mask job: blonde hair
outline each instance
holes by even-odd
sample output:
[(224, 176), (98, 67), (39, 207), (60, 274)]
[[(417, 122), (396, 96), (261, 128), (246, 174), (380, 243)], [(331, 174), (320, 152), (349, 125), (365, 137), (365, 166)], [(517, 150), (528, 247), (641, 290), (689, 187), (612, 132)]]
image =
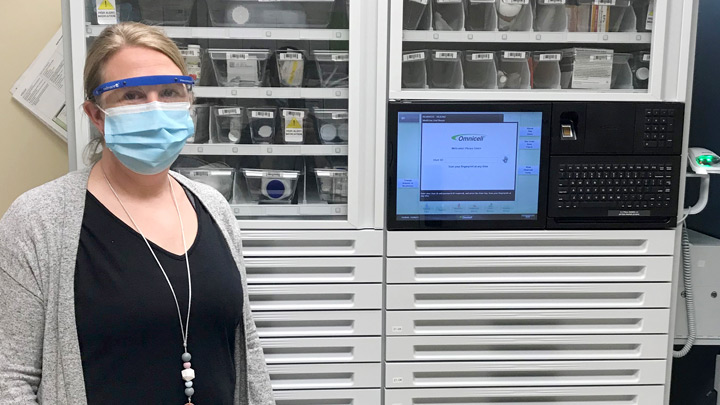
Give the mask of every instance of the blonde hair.
[[(169, 58), (181, 71), (183, 75), (188, 75), (187, 66), (176, 44), (159, 28), (133, 22), (124, 22), (105, 28), (95, 40), (88, 50), (84, 71), (84, 90), (86, 99), (98, 103), (92, 93), (94, 89), (103, 84), (103, 73), (106, 61), (123, 48), (131, 46), (148, 48), (160, 52)], [(102, 155), (98, 150), (103, 143), (102, 136), (94, 130), (90, 141), (85, 150), (85, 159), (91, 163), (97, 162)]]

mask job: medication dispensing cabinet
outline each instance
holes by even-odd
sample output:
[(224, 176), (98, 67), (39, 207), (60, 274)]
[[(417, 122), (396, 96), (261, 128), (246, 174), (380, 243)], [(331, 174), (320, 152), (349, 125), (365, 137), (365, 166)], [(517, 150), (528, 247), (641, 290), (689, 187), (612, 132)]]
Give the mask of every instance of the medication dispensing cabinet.
[[(279, 405), (335, 404), (390, 405), (515, 402), (552, 403), (556, 402), (654, 405), (668, 401), (671, 299), (677, 230), (384, 231), (386, 107), (389, 100), (588, 101), (687, 102), (694, 1), (600, 1), (284, 0), (210, 0), (178, 1), (112, 0), (117, 21), (134, 20), (159, 25), (180, 44), (192, 73), (200, 75), (194, 118), (199, 131), (183, 153), (183, 172), (199, 180), (208, 179), (230, 200), (241, 224), (251, 303)], [(83, 100), (81, 85), (86, 48), (105, 26), (97, 18), (100, 1), (62, 1), (69, 104), (77, 107)], [(74, 167), (83, 167), (82, 152), (91, 130), (78, 111), (71, 109), (69, 153)], [(408, 17), (421, 8), (416, 26)]]

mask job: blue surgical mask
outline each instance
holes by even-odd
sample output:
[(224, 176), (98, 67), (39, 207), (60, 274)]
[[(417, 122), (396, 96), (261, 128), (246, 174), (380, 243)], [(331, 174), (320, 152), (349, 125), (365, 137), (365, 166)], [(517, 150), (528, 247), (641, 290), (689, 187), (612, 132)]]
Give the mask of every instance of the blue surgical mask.
[(165, 103), (158, 101), (144, 104), (115, 107), (102, 110), (105, 114), (105, 144), (124, 166), (137, 173), (147, 175), (157, 174), (170, 167), (179, 155), (188, 138), (194, 134), (194, 126), (189, 110), (191, 105), (187, 102)]

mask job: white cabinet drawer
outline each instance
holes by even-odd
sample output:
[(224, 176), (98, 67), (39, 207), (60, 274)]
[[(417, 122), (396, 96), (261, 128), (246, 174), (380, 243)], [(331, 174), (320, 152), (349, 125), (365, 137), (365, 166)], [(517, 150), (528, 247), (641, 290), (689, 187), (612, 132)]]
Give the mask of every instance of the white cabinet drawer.
[(243, 255), (247, 257), (278, 257), (311, 256), (315, 257), (330, 256), (383, 256), (383, 232), (378, 230), (321, 230), (315, 231), (309, 230), (295, 231), (242, 230)]
[(314, 364), (310, 366), (302, 364), (288, 365), (267, 365), (273, 389), (278, 390), (309, 389), (320, 389), (381, 388), (381, 363), (368, 364)]
[(586, 360), (645, 359), (665, 359), (668, 351), (668, 335), (601, 335), (549, 336), (527, 335), (525, 336), (450, 336), (422, 337), (388, 337), (386, 344), (386, 361), (432, 361), (549, 360)]
[(567, 308), (571, 309), (584, 308), (666, 308), (670, 307), (671, 283), (641, 283), (629, 284), (607, 283), (595, 284), (481, 284), (459, 285), (387, 285), (387, 308), (400, 310), (405, 309), (514, 309)]
[(383, 279), (383, 257), (357, 257), (335, 258), (264, 258), (250, 257), (245, 259), (247, 278), (249, 284), (281, 284), (304, 283), (381, 283)]
[(624, 256), (649, 255), (654, 256), (673, 255), (675, 230), (623, 230), (601, 231), (453, 231), (425, 232), (421, 231), (387, 232), (387, 253), (389, 257), (435, 256), (437, 257), (452, 256)]
[(442, 335), (462, 335), (561, 334), (667, 334), (669, 330), (669, 309), (619, 309), (599, 310), (595, 309), (577, 310), (567, 309), (565, 310), (519, 310), (435, 311), (388, 311), (386, 315), (386, 331), (389, 336), (415, 335), (419, 336)]
[(380, 309), (382, 305), (382, 285), (349, 284), (348, 285), (248, 285), (248, 293), (251, 307), (253, 311), (334, 310)]
[(386, 388), (414, 388), (485, 387), (550, 386), (649, 385), (660, 385), (665, 384), (666, 360), (645, 360), (643, 361), (547, 361), (529, 362), (486, 362), (388, 363), (386, 367)]
[(427, 389), (385, 389), (385, 405), (496, 405), (500, 403), (518, 405), (555, 405), (559, 404), (578, 405), (659, 405), (664, 403), (664, 386), (620, 386), (609, 388), (605, 387), (529, 387), (495, 388), (481, 388)]
[(381, 404), (381, 393), (380, 389), (359, 389), (355, 390), (298, 390), (276, 391), (273, 394), (276, 405), (372, 405), (377, 405)]
[(381, 362), (381, 337), (367, 337), (361, 338), (343, 337), (341, 338), (262, 338), (261, 343), (267, 364), (316, 363), (341, 363), (364, 362)]
[(382, 313), (379, 309), (375, 311), (335, 311), (323, 312), (319, 311), (303, 312), (294, 311), (284, 312), (254, 312), (253, 316), (260, 338), (281, 337), (325, 337), (348, 336), (380, 336), (382, 332)]
[(481, 258), (392, 258), (387, 260), (387, 283), (407, 284), (412, 283), (460, 283), (565, 282), (670, 282), (672, 278), (673, 260), (671, 256), (661, 257), (585, 257)]

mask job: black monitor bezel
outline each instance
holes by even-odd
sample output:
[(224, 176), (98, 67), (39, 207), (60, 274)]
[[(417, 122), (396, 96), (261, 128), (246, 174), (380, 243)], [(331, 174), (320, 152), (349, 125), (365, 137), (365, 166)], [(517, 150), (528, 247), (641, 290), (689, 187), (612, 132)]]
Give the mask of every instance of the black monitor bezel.
[[(545, 229), (547, 217), (548, 174), (550, 157), (551, 121), (552, 103), (471, 102), (424, 101), (388, 102), (386, 158), (386, 182), (385, 186), (386, 198), (385, 215), (386, 229), (391, 231), (412, 230), (496, 230)], [(542, 112), (540, 178), (538, 196), (538, 208), (537, 217), (532, 220), (505, 219), (501, 220), (397, 220), (397, 163), (396, 154), (398, 139), (398, 115), (401, 112)]]

